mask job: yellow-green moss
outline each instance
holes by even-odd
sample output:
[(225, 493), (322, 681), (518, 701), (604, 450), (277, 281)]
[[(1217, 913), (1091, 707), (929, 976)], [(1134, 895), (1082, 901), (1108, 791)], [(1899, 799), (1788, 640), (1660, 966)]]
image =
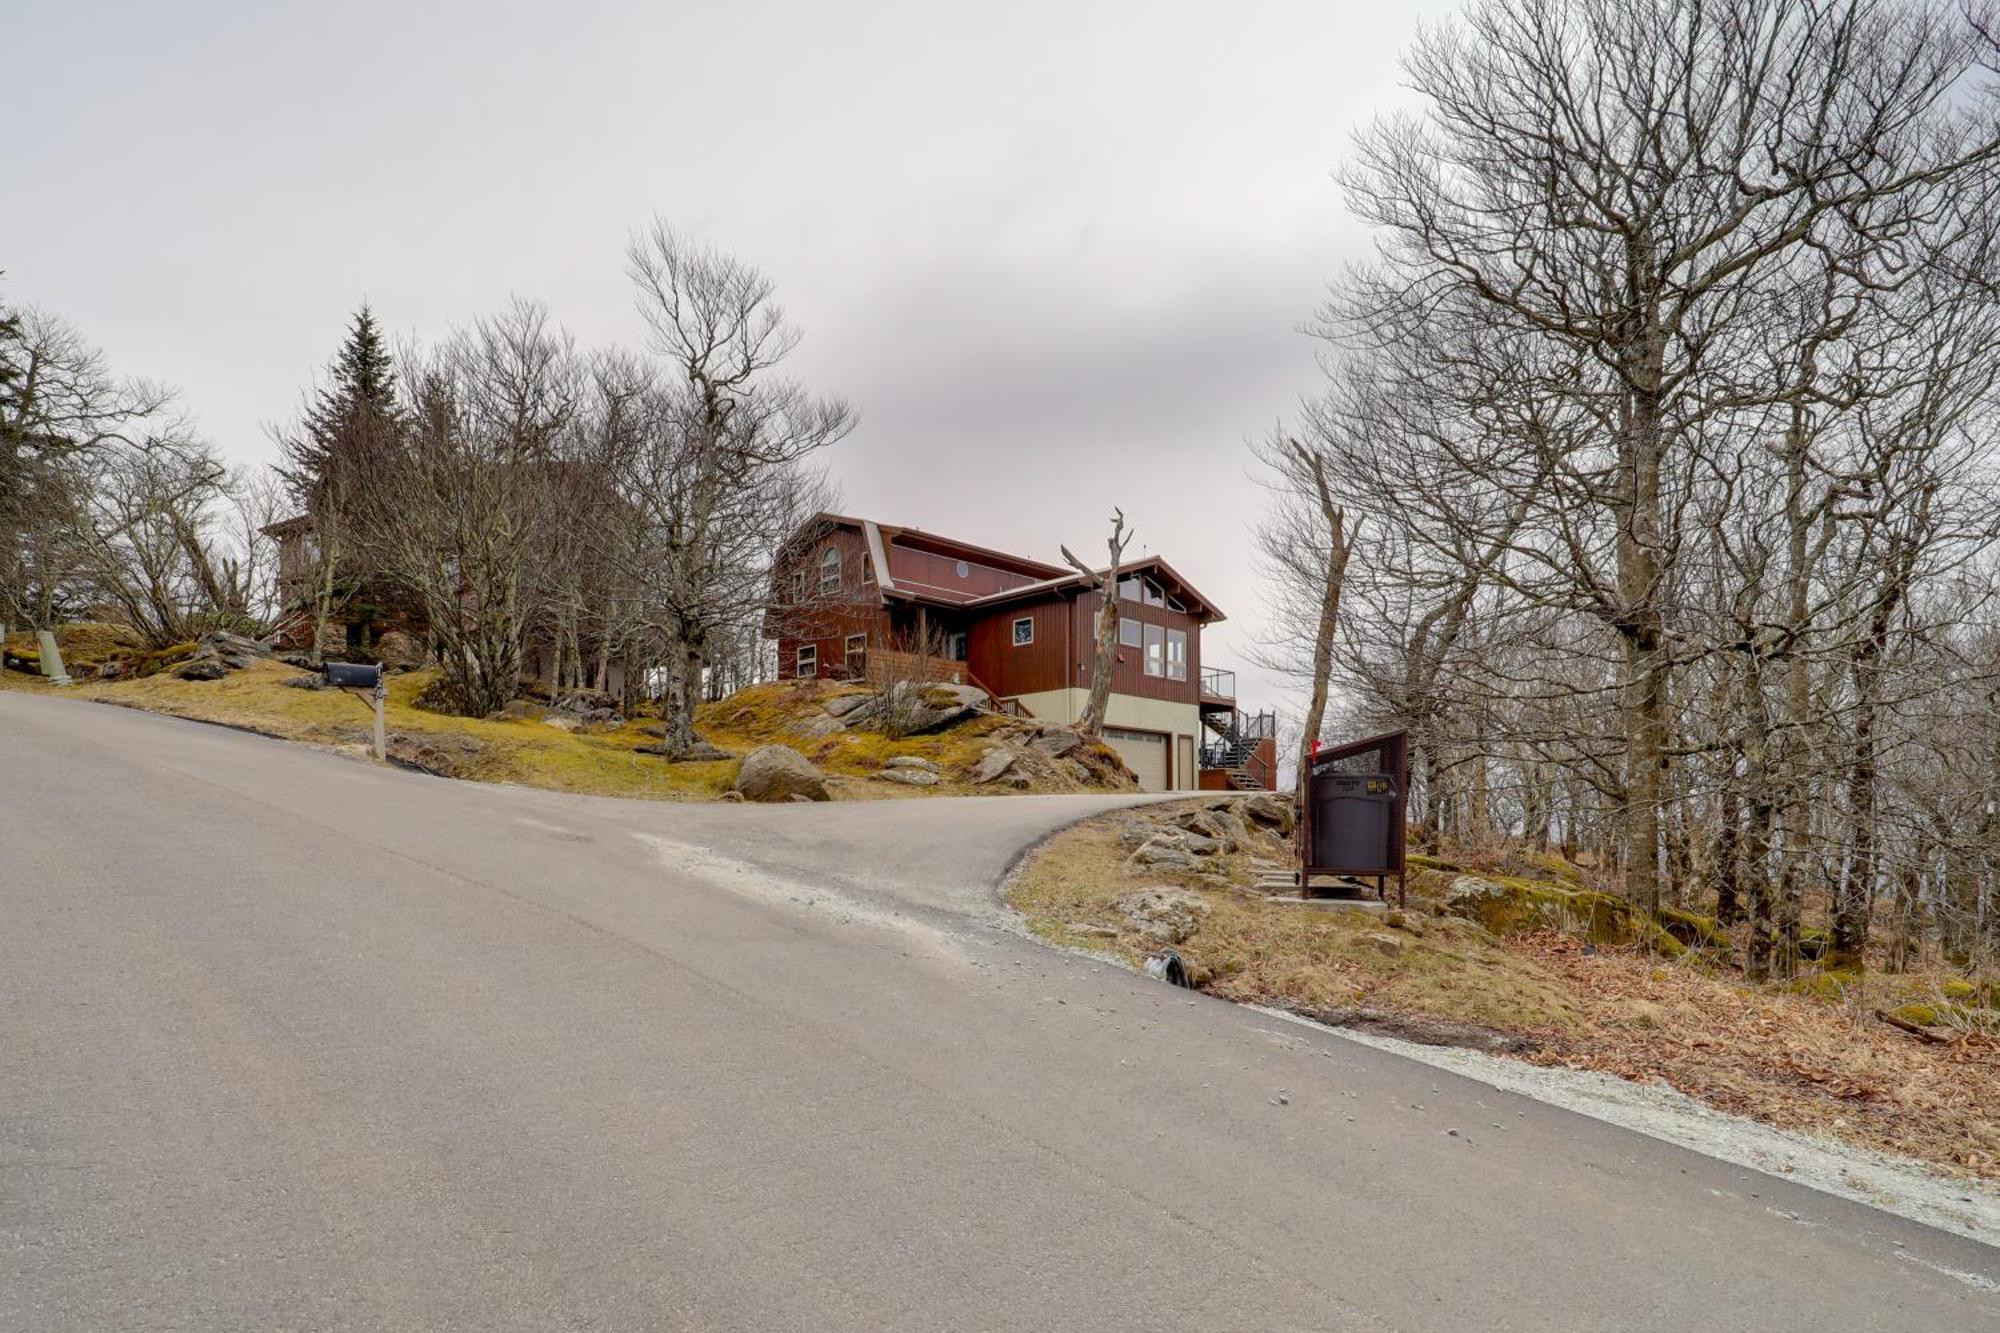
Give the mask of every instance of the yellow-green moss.
[(1907, 1003), (1889, 1011), (1892, 1017), (1921, 1026), (1934, 1026), (1940, 1023), (1943, 1016), (1938, 1007), (1923, 1003)]
[(1630, 944), (1640, 935), (1630, 903), (1614, 895), (1592, 890), (1576, 889), (1555, 882), (1514, 877), (1480, 877), (1500, 886), (1505, 892), (1461, 900), (1458, 909), (1496, 936), (1548, 928), (1579, 935), (1601, 944), (1619, 945)]
[(1731, 939), (1714, 918), (1673, 906), (1663, 906), (1655, 910), (1654, 916), (1659, 928), (1685, 946), (1695, 948), (1711, 948), (1725, 950), (1731, 947)]
[(1940, 987), (1940, 992), (1945, 999), (1956, 1002), (1970, 1001), (1976, 999), (1978, 994), (1978, 987), (1971, 982), (1962, 978), (1952, 978), (1944, 981)]

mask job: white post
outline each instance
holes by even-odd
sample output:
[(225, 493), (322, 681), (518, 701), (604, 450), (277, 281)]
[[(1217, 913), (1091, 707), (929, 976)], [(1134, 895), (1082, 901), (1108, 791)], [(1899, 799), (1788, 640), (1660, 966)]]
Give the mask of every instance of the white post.
[(378, 678), (378, 682), (372, 693), (374, 717), (374, 744), (375, 756), (378, 762), (386, 762), (385, 717), (386, 684), (384, 679)]
[(66, 687), (71, 681), (64, 668), (55, 636), (51, 631), (38, 631), (39, 659), (41, 674), (50, 679), (53, 684)]

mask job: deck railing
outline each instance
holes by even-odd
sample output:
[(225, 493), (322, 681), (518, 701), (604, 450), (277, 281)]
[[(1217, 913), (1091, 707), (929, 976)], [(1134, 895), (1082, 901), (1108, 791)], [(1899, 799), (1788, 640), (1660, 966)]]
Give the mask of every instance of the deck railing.
[(1206, 668), (1201, 671), (1199, 688), (1202, 696), (1231, 699), (1236, 698), (1236, 673), (1228, 670)]

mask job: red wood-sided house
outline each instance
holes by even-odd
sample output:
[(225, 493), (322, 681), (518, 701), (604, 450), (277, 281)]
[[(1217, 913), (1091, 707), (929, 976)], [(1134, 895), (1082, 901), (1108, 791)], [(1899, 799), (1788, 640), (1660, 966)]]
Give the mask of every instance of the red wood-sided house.
[[(764, 632), (778, 642), (780, 678), (946, 678), (981, 687), (1003, 708), (1045, 721), (1073, 724), (1084, 710), (1093, 677), (1096, 617), (1103, 598), (1092, 580), (1063, 565), (1021, 557), (917, 529), (822, 513), (795, 532), (775, 554), (772, 607)], [(1273, 787), (1276, 777), (1273, 715), (1244, 716), (1236, 709), (1234, 673), (1202, 668), (1201, 629), (1224, 618), (1222, 612), (1164, 560), (1151, 555), (1131, 561), (1120, 571), (1120, 650), (1107, 709), (1105, 735), (1149, 791)]]

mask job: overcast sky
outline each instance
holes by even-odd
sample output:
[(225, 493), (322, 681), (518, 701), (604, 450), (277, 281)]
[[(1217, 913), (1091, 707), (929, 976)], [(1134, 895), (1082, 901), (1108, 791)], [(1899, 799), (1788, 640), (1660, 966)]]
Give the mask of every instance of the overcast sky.
[[(289, 418), (364, 298), (398, 338), (435, 336), (518, 295), (541, 299), (583, 344), (641, 341), (620, 257), (628, 236), (654, 214), (767, 268), (805, 338), (794, 369), (809, 386), (853, 401), (862, 423), (826, 460), (850, 511), (1050, 559), (1061, 541), (1099, 553), (1111, 505), (1122, 505), (1142, 547), (1169, 560), (1231, 616), (1205, 638), (1206, 664), (1242, 667), (1264, 617), (1248, 531), (1261, 502), (1243, 442), (1288, 414), (1317, 377), (1312, 343), (1296, 332), (1343, 261), (1367, 249), (1330, 179), (1356, 126), (1400, 99), (1396, 59), (1425, 9), (1388, 3), (788, 3), (83, 3), (26, 6), (10, 16), (0, 159), (0, 293), (63, 315), (104, 348), (118, 369), (174, 384), (208, 436), (235, 460), (270, 459), (269, 425)], [(1276, 684), (1246, 677), (1245, 704), (1275, 702)]]

